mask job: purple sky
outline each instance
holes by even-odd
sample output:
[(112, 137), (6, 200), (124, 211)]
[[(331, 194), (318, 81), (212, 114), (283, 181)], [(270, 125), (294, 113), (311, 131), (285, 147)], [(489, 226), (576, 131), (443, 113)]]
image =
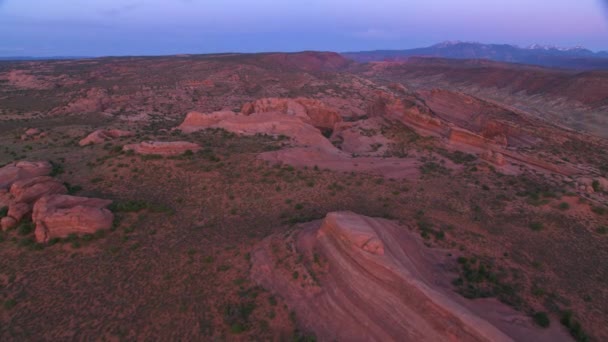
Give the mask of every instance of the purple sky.
[(478, 41), (488, 43), (507, 43), (525, 46), (536, 43), (566, 47), (580, 45), (595, 50), (608, 50), (608, 1), (600, 0), (434, 0), (418, 1), (394, 0), (176, 0), (0, 0), (0, 56), (81, 56), (232, 52), (323, 50), (346, 51), (380, 49), (401, 49), (425, 46), (447, 40)]

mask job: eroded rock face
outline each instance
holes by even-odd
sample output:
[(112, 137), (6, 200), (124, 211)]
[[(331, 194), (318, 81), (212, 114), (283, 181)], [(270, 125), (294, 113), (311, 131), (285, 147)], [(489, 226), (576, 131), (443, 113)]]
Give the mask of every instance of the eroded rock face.
[(312, 146), (327, 150), (335, 151), (336, 149), (321, 133), (318, 129), (307, 123), (297, 116), (292, 116), (277, 112), (260, 113), (256, 113), (249, 115), (238, 115), (231, 112), (218, 112), (210, 114), (190, 113), (182, 125), (177, 127), (185, 132), (190, 132), (210, 128), (221, 128), (237, 134), (247, 135), (264, 134), (276, 136), (284, 135), (291, 138), (300, 146)]
[(13, 183), (10, 189), (10, 194), (12, 195), (15, 202), (31, 203), (37, 200), (44, 195), (59, 194), (67, 194), (67, 189), (64, 184), (49, 176), (41, 176), (29, 179), (17, 181)]
[[(557, 328), (549, 331), (535, 327), (529, 318), (495, 300), (469, 301), (454, 292), (445, 274), (444, 260), (445, 254), (426, 248), (421, 240), (406, 229), (389, 220), (368, 217), (349, 212), (330, 213), (322, 220), (301, 225), (299, 230), (290, 235), (280, 234), (268, 237), (253, 249), (251, 275), (253, 280), (276, 295), (281, 296), (296, 314), (303, 330), (314, 332), (320, 341), (360, 341), (545, 341), (567, 339), (566, 333)], [(277, 267), (279, 258), (282, 264), (291, 267)]]
[(52, 170), (51, 164), (47, 162), (33, 162), (21, 161), (8, 164), (0, 169), (0, 189), (8, 189), (14, 182), (40, 176), (45, 176), (50, 174)]
[(224, 120), (236, 117), (236, 113), (229, 111), (220, 111), (211, 113), (189, 112), (182, 124), (176, 128), (185, 133), (191, 133), (214, 126), (223, 120)]
[(504, 166), (506, 163), (506, 161), (503, 154), (499, 152), (494, 152), (490, 150), (484, 152), (479, 156), (483, 159), (499, 166)]
[(71, 234), (92, 234), (99, 230), (105, 230), (111, 228), (114, 216), (106, 207), (112, 203), (112, 201), (99, 199), (80, 197), (65, 195), (52, 195), (43, 197), (35, 203), (33, 210), (32, 219), (36, 226), (35, 231), (35, 236), (38, 243), (45, 243), (54, 238), (64, 238)]
[(31, 212), (32, 208), (30, 204), (21, 202), (22, 203), (12, 203), (10, 204), (7, 216), (3, 218), (0, 222), (3, 231), (13, 228), (28, 214)]
[(91, 133), (86, 137), (79, 142), (79, 146), (84, 146), (92, 144), (96, 144), (103, 143), (110, 140), (122, 137), (128, 137), (133, 135), (133, 133), (129, 131), (122, 130), (116, 129), (109, 130), (97, 130)]
[(198, 144), (182, 141), (166, 142), (148, 141), (135, 144), (125, 145), (123, 148), (124, 151), (132, 151), (137, 154), (146, 155), (174, 156), (183, 154), (188, 151), (196, 152), (202, 148)]
[(254, 113), (281, 112), (293, 116), (299, 117), (305, 122), (309, 123), (314, 126), (321, 129), (333, 129), (335, 124), (343, 120), (337, 111), (329, 107), (320, 101), (312, 99), (304, 98), (288, 99), (290, 98), (265, 98), (243, 105), (241, 112), (247, 116)]
[(440, 136), (445, 135), (447, 127), (440, 119), (432, 116), (429, 109), (414, 99), (403, 99), (394, 97), (393, 95), (382, 91), (378, 91), (374, 100), (370, 105), (368, 112), (373, 116), (379, 116), (393, 120), (397, 120), (416, 131), (419, 134), (426, 136)]

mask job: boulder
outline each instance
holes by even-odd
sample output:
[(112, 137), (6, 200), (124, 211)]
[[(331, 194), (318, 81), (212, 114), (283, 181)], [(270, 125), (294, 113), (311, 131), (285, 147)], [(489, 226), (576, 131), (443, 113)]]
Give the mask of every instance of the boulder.
[(91, 133), (86, 137), (79, 142), (79, 146), (83, 146), (102, 143), (116, 138), (132, 136), (133, 132), (123, 130), (115, 129), (109, 130), (97, 130)]
[(125, 145), (123, 148), (124, 151), (132, 151), (137, 154), (146, 155), (174, 156), (183, 154), (188, 151), (196, 152), (202, 148), (198, 145), (193, 143), (182, 141), (166, 142), (149, 141), (136, 144)]
[(38, 243), (45, 243), (54, 238), (64, 238), (71, 234), (92, 234), (99, 230), (110, 229), (113, 223), (114, 215), (106, 207), (112, 203), (112, 201), (92, 198), (88, 198), (65, 195), (52, 195), (45, 196), (36, 202), (33, 209), (32, 220), (36, 226), (35, 231), (35, 236)]
[(67, 194), (67, 189), (64, 184), (53, 178), (48, 176), (41, 176), (24, 180), (20, 180), (13, 183), (10, 189), (10, 192), (15, 202), (32, 203), (44, 195), (59, 194)]
[(33, 162), (21, 161), (8, 164), (0, 169), (0, 189), (8, 189), (15, 181), (28, 179), (36, 177), (49, 175), (52, 171), (52, 167), (50, 163), (46, 162)]
[(32, 206), (29, 204), (21, 202), (16, 202), (11, 204), (10, 204), (7, 216), (1, 220), (2, 231), (5, 231), (14, 227), (18, 224), (21, 219), (31, 212)]

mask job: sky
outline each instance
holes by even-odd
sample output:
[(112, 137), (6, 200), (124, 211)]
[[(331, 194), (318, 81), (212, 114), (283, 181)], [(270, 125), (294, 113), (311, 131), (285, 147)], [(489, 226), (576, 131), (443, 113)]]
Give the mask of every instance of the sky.
[(288, 51), (316, 50), (331, 51), (357, 51), (379, 49), (404, 49), (427, 46), (447, 40), (473, 41), (487, 43), (503, 43), (527, 46), (535, 43), (562, 47), (583, 46), (593, 50), (608, 50), (608, 0), (428, 0), (422, 1), (402, 0), (0, 0), (0, 56), (98, 56), (121, 55), (156, 55), (193, 53)]

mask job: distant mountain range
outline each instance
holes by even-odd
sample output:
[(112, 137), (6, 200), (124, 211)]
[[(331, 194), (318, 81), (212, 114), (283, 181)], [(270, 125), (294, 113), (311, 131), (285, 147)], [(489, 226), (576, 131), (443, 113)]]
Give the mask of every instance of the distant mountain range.
[(485, 59), (503, 62), (519, 63), (553, 67), (579, 69), (608, 69), (608, 51), (595, 52), (581, 47), (567, 48), (561, 48), (550, 46), (533, 45), (525, 48), (506, 44), (486, 44), (471, 42), (463, 42), (457, 41), (437, 44), (429, 47), (404, 50), (384, 50), (353, 52), (342, 53), (342, 55), (358, 62), (366, 62), (392, 60), (405, 60), (409, 57), (437, 57), (459, 59)]

